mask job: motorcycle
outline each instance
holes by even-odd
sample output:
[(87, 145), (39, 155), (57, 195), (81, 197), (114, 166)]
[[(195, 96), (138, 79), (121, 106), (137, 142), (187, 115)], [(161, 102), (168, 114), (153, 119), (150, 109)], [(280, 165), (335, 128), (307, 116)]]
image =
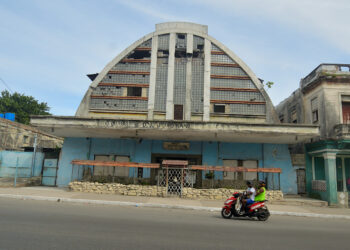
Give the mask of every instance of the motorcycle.
[(242, 208), (242, 204), (241, 200), (245, 197), (247, 196), (246, 192), (242, 193), (235, 192), (232, 197), (228, 198), (225, 202), (221, 212), (222, 217), (226, 219), (228, 219), (232, 217), (232, 216), (237, 217), (256, 217), (260, 221), (265, 221), (269, 218), (270, 214), (269, 210), (268, 209), (265, 204), (265, 201), (254, 202), (254, 203), (246, 206), (246, 208)]

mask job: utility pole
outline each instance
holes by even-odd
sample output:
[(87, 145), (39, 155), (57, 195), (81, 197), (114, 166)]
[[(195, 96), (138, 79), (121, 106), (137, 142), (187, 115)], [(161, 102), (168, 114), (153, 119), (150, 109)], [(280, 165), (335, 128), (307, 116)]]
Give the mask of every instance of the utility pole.
[(32, 161), (31, 168), (31, 172), (30, 177), (32, 177), (34, 173), (35, 163), (36, 150), (37, 146), (37, 135), (36, 133), (34, 137), (34, 141), (33, 148), (34, 148), (33, 152)]

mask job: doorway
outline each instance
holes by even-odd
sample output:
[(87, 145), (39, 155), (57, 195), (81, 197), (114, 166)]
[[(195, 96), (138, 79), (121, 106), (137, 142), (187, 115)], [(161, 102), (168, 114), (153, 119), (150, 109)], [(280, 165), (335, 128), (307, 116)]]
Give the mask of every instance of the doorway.
[(295, 170), (297, 171), (297, 184), (298, 194), (305, 194), (306, 192), (306, 176), (305, 169), (301, 169), (303, 168)]
[[(165, 160), (175, 160), (188, 161), (188, 165), (201, 165), (202, 163), (202, 156), (200, 155), (182, 155), (162, 154), (152, 154), (151, 158), (151, 162), (160, 164)], [(193, 187), (198, 188), (202, 187), (202, 171), (200, 170), (196, 170), (195, 181)], [(150, 180), (153, 185), (157, 185), (158, 171), (161, 171), (157, 169), (151, 169), (151, 173)]]

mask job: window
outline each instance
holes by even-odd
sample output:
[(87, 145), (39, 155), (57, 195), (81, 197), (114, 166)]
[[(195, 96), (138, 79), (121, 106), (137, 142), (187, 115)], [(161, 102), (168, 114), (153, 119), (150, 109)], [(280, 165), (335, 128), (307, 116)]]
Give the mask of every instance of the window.
[(318, 110), (318, 99), (316, 96), (315, 98), (311, 100), (311, 107), (312, 117), (312, 121), (313, 123), (317, 123), (319, 121)]
[(225, 105), (219, 104), (214, 104), (214, 113), (225, 113)]
[(139, 96), (140, 98), (142, 95), (142, 88), (140, 87), (128, 87), (127, 90), (127, 96), (131, 96), (135, 97)]
[(284, 121), (284, 115), (280, 115), (279, 118), (280, 122), (283, 123)]
[(343, 120), (343, 124), (350, 124), (350, 102), (342, 102), (342, 110)]
[(292, 124), (293, 123), (297, 123), (298, 122), (297, 119), (297, 114), (296, 107), (294, 106), (291, 111), (290, 113), (291, 113), (290, 117), (291, 119)]

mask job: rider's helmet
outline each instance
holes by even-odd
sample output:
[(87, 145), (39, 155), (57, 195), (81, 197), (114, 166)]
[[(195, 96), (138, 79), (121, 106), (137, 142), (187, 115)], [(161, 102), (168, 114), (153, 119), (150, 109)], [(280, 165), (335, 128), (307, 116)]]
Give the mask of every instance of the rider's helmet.
[(259, 181), (259, 185), (261, 186), (265, 186), (266, 185), (265, 181)]

